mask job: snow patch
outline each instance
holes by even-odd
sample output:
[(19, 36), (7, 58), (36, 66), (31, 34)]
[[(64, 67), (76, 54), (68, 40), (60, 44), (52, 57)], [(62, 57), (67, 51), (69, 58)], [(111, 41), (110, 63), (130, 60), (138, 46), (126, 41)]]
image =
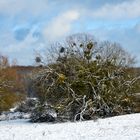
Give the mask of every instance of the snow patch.
[(29, 120), (18, 120), (4, 121), (0, 122), (0, 139), (5, 140), (140, 140), (140, 113), (138, 114), (125, 115), (103, 119), (99, 119), (96, 121), (89, 121), (72, 123), (70, 122), (57, 124), (45, 123), (31, 123), (27, 121)]

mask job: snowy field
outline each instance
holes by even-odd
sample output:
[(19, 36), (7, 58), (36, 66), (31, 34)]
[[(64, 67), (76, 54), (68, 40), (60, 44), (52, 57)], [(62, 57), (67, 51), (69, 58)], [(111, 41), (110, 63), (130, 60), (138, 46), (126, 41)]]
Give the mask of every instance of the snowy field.
[(140, 140), (140, 114), (130, 114), (132, 115), (127, 115), (115, 117), (104, 119), (100, 119), (96, 121), (91, 121), (72, 123), (51, 124), (45, 123), (38, 123), (34, 124), (30, 123), (26, 120), (6, 121), (4, 121), (0, 122), (0, 140)]

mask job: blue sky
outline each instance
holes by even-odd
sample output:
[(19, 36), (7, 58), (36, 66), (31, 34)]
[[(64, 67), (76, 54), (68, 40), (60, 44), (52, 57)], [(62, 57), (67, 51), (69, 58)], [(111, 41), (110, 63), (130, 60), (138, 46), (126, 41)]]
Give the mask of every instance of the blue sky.
[(60, 40), (71, 34), (85, 32), (93, 34), (98, 40), (105, 40), (114, 41), (119, 43), (129, 52), (137, 57), (137, 65), (140, 66), (140, 0), (69, 0), (71, 1), (65, 0), (0, 0), (0, 53), (7, 55), (11, 59), (17, 59), (19, 65), (30, 65), (34, 64), (34, 56), (36, 51), (43, 52), (48, 47), (50, 43)]

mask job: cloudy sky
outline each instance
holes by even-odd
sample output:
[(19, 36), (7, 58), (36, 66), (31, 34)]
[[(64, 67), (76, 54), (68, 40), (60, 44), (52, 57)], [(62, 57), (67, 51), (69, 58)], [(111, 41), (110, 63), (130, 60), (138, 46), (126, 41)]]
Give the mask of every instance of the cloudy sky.
[(97, 39), (102, 40), (107, 40), (114, 41), (119, 43), (129, 52), (137, 57), (137, 65), (140, 66), (140, 0), (69, 0), (7, 0), (0, 0), (0, 53), (7, 55), (11, 59), (17, 59), (20, 65), (33, 65), (34, 55), (36, 51), (42, 52), (50, 43), (61, 39), (71, 34), (84, 32), (85, 33), (87, 32), (93, 34)]

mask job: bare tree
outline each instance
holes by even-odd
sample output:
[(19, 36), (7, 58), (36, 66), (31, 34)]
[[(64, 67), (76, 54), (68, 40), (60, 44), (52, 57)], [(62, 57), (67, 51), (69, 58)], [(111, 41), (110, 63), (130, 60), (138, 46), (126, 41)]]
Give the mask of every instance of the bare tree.
[(105, 61), (109, 61), (113, 63), (118, 66), (133, 66), (131, 65), (135, 64), (135, 57), (131, 56), (131, 54), (130, 54), (122, 48), (120, 44), (116, 43), (112, 43), (108, 41), (103, 41), (105, 42), (101, 42), (98, 46), (97, 56), (99, 56), (101, 60), (105, 62)]
[[(57, 43), (52, 46), (53, 50), (49, 52), (53, 63), (46, 65), (43, 69), (32, 76), (32, 84), (34, 88), (40, 96), (40, 99), (49, 103), (57, 110), (60, 117), (69, 117), (70, 120), (79, 120), (92, 119), (95, 115), (104, 117), (107, 116), (116, 115), (126, 113), (130, 113), (132, 110), (133, 102), (132, 104), (131, 96), (133, 89), (133, 85), (137, 80), (139, 78), (130, 77), (124, 68), (130, 64), (131, 56), (125, 51), (121, 47), (121, 46), (115, 43), (105, 42), (97, 44), (95, 40), (92, 36), (85, 34), (78, 34), (67, 37), (65, 43)], [(42, 62), (39, 57), (38, 62)]]
[(55, 63), (57, 60), (64, 59), (71, 57), (74, 57), (78, 59), (85, 59), (85, 57), (89, 59), (91, 61), (96, 59), (96, 58), (104, 63), (105, 61), (109, 61), (118, 66), (133, 66), (135, 63), (135, 57), (133, 56), (125, 50), (123, 49), (121, 45), (117, 43), (113, 43), (108, 41), (98, 42), (98, 44), (94, 37), (95, 36), (88, 34), (84, 33), (80, 33), (78, 34), (74, 34), (67, 37), (64, 42), (60, 43), (58, 42), (51, 44), (49, 48), (47, 49), (47, 53), (45, 54), (46, 58), (41, 56), (40, 58), (44, 61), (41, 62), (47, 62), (47, 64), (51, 63)]
[(1, 55), (0, 56), (0, 67), (1, 69), (4, 68), (8, 67), (9, 65), (8, 57)]

